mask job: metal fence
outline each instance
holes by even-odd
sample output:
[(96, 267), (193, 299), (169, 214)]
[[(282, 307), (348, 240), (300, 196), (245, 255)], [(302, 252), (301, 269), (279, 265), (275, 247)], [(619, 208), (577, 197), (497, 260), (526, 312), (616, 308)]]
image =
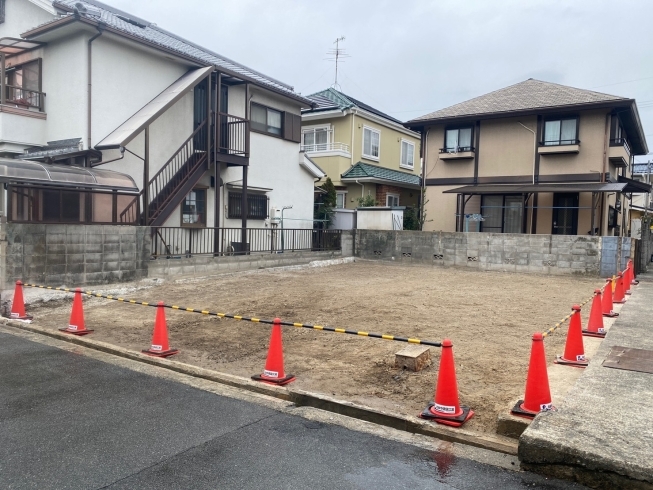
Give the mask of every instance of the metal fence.
[(242, 228), (234, 228), (152, 227), (152, 256), (169, 258), (188, 257), (196, 255), (243, 255), (253, 253), (277, 253), (301, 251), (341, 251), (341, 230), (261, 228), (247, 228), (245, 243), (242, 243)]

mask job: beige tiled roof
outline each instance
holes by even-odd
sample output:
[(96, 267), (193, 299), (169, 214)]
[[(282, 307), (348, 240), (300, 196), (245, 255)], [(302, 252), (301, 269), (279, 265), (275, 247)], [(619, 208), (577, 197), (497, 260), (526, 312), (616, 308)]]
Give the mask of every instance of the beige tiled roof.
[(622, 100), (627, 101), (627, 98), (562, 85), (533, 79), (524, 81), (422, 116), (409, 121), (409, 123), (430, 120), (499, 113), (573, 105), (599, 103)]

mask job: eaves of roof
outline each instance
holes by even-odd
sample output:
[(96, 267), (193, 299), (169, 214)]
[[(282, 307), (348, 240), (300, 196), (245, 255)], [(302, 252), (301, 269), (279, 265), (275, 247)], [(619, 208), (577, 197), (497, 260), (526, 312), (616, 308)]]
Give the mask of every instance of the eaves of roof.
[(72, 10), (69, 6), (56, 1), (52, 3), (58, 8), (70, 12), (70, 14), (43, 24), (22, 34), (21, 37), (28, 39), (33, 38), (70, 24), (77, 22), (94, 27), (101, 31), (110, 33), (175, 56), (200, 66), (215, 66), (217, 70), (232, 77), (248, 82), (265, 89), (295, 100), (304, 106), (313, 107), (313, 102), (305, 97), (288, 90), (283, 90), (274, 86), (225, 67), (217, 65), (208, 61), (165, 45), (135, 35), (107, 24), (101, 21), (82, 16)]
[(438, 118), (413, 120), (402, 123), (406, 127), (417, 130), (433, 124), (444, 124), (454, 122), (464, 122), (472, 120), (476, 120), (493, 119), (550, 113), (554, 113), (592, 109), (621, 107), (630, 103), (634, 102), (634, 99), (623, 99), (621, 100), (596, 103), (571, 104), (524, 109), (489, 113), (469, 114)]
[(612, 109), (628, 107), (631, 119), (626, 118), (627, 114), (621, 114), (621, 118), (627, 126), (626, 130), (627, 134), (632, 135), (632, 139), (634, 153), (640, 155), (648, 154), (648, 147), (637, 108), (635, 99), (622, 99), (618, 100), (592, 103), (562, 105), (520, 110), (466, 115), (432, 119), (416, 120), (409, 121), (403, 124), (407, 128), (419, 132), (430, 126), (437, 124), (456, 124), (482, 120), (535, 115), (557, 114), (567, 112), (575, 112), (596, 109)]

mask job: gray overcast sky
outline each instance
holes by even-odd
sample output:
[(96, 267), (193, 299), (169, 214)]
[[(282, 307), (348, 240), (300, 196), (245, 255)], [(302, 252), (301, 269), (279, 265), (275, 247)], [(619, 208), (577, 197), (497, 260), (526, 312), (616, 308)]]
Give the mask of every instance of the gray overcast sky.
[(103, 0), (109, 4), (155, 23), (161, 27), (291, 85), (305, 96), (333, 84), (334, 65), (325, 59), (336, 38), (345, 35), (343, 46), (350, 56), (342, 66), (339, 82), (343, 91), (403, 121), (532, 77), (542, 80), (636, 98), (649, 145), (653, 151), (653, 1), (636, 0), (513, 1), (509, 0), (449, 1), (331, 0), (323, 2), (304, 0)]

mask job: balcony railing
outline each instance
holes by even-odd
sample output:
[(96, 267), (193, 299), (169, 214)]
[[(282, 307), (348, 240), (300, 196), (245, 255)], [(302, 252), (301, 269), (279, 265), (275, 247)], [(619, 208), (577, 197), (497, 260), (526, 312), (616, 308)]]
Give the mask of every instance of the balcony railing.
[(16, 105), (28, 109), (38, 109), (38, 111), (43, 112), (44, 110), (44, 103), (45, 93), (39, 91), (24, 89), (25, 88), (9, 85), (5, 85), (5, 96), (2, 102), (4, 104)]
[(627, 140), (626, 138), (613, 138), (615, 139), (610, 139), (610, 146), (623, 146), (629, 156), (631, 154), (631, 150)]
[(268, 254), (299, 251), (337, 251), (341, 249), (341, 230), (260, 228), (246, 228), (245, 245), (242, 245), (242, 228), (213, 228), (151, 227), (152, 233), (152, 244), (151, 253), (153, 258), (179, 258), (200, 255), (222, 256), (252, 254)]
[(302, 145), (301, 149), (307, 153), (312, 152), (318, 152), (339, 151), (349, 153), (349, 145), (343, 143), (337, 142), (333, 142), (331, 143), (321, 143), (310, 145)]
[(250, 121), (246, 119), (225, 113), (220, 112), (218, 120), (219, 121), (218, 136), (218, 152), (243, 157), (249, 157), (250, 139)]
[(475, 150), (476, 149), (472, 146), (460, 146), (456, 147), (440, 148), (440, 153), (457, 153), (470, 152)]

